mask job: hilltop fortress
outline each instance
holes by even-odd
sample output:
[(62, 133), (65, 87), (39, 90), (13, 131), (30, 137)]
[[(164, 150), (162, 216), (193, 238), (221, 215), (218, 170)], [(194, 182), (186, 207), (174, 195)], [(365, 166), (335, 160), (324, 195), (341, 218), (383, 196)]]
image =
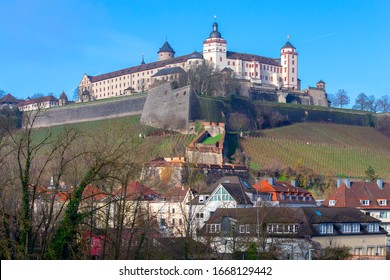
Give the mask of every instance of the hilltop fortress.
[[(279, 57), (271, 58), (258, 55), (229, 51), (227, 41), (223, 38), (216, 22), (214, 21), (210, 35), (203, 41), (203, 53), (196, 52), (176, 57), (174, 50), (167, 41), (163, 45), (158, 52), (158, 60), (151, 63), (145, 63), (143, 57), (140, 65), (127, 68), (95, 76), (84, 74), (78, 88), (78, 99), (75, 104), (67, 100), (66, 93), (62, 93), (60, 99), (52, 97), (44, 97), (36, 99), (18, 100), (9, 95), (0, 100), (0, 106), (18, 107), (20, 111), (30, 111), (39, 108), (50, 108), (55, 106), (37, 121), (36, 126), (40, 127), (95, 120), (138, 114), (142, 114), (141, 123), (167, 129), (190, 132), (193, 120), (223, 121), (225, 118), (216, 118), (215, 113), (205, 117), (201, 112), (199, 100), (190, 86), (177, 88), (177, 81), (190, 70), (207, 62), (222, 73), (221, 77), (227, 72), (231, 73), (238, 87), (234, 93), (250, 100), (259, 100), (283, 103), (293, 103), (317, 106), (328, 107), (328, 101), (324, 82), (320, 81), (314, 86), (302, 91), (298, 75), (299, 71), (298, 54), (297, 50), (289, 40), (280, 49)], [(233, 92), (224, 92), (221, 96), (231, 94)]]
[(315, 87), (310, 87), (305, 90), (301, 90), (300, 80), (298, 76), (299, 69), (298, 52), (289, 40), (283, 45), (278, 58), (271, 58), (258, 55), (228, 51), (227, 43), (218, 28), (218, 22), (213, 22), (212, 31), (203, 43), (203, 53), (196, 52), (176, 57), (174, 50), (167, 41), (163, 45), (158, 52), (158, 60), (151, 63), (145, 63), (143, 57), (140, 65), (127, 68), (95, 76), (84, 74), (79, 85), (79, 102), (85, 102), (110, 98), (144, 92), (155, 85), (165, 81), (172, 81), (178, 78), (182, 73), (186, 73), (191, 67), (195, 67), (207, 61), (220, 71), (233, 71), (235, 77), (240, 83), (240, 95), (255, 99), (287, 103), (295, 103), (319, 106), (328, 106), (328, 102), (323, 81), (319, 81)]

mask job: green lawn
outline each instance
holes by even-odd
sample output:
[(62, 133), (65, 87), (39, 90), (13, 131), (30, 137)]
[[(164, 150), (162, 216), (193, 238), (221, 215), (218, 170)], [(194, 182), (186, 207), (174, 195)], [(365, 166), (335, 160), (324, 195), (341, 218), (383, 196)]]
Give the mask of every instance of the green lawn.
[(222, 134), (219, 134), (213, 137), (208, 137), (201, 143), (204, 144), (210, 145), (214, 145), (217, 143), (215, 142), (220, 142), (222, 139)]

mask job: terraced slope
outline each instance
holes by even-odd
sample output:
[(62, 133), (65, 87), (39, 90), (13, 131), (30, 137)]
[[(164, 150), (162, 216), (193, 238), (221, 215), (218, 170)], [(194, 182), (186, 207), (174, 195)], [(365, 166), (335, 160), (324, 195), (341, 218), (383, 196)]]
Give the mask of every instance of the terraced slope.
[(373, 166), (379, 176), (386, 178), (390, 178), (390, 139), (373, 128), (367, 127), (314, 123), (301, 123), (289, 126), (266, 130), (262, 130), (259, 137), (249, 138), (240, 141), (240, 145), (243, 150), (250, 155), (252, 166), (256, 166), (256, 168), (278, 166), (294, 166), (299, 160), (303, 161), (305, 165), (309, 166), (319, 173), (356, 177), (363, 177), (365, 171), (369, 165)]
[[(315, 123), (299, 123), (293, 125), (272, 129), (259, 131), (259, 137), (240, 139), (239, 146), (251, 157), (251, 166), (256, 169), (265, 167), (286, 166), (294, 166), (298, 161), (302, 160), (304, 164), (311, 167), (319, 173), (355, 177), (363, 177), (368, 165), (372, 165), (379, 176), (390, 179), (390, 139), (373, 128), (368, 127)], [(158, 157), (185, 156), (185, 146), (193, 139), (195, 135), (184, 135), (177, 133), (163, 133), (156, 129), (139, 123), (140, 115), (127, 117), (66, 125), (97, 137), (102, 130), (121, 129), (121, 134), (117, 137), (147, 136), (140, 139), (141, 143), (137, 152), (137, 160), (142, 163)], [(50, 128), (42, 128), (35, 131), (35, 137), (42, 138), (49, 130), (55, 135), (63, 130), (65, 126), (55, 126)]]

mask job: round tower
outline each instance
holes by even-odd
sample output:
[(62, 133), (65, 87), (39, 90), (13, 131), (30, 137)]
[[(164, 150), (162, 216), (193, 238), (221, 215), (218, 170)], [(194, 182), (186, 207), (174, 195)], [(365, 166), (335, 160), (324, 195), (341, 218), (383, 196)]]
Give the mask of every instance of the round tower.
[(160, 61), (168, 59), (174, 58), (175, 51), (173, 49), (169, 44), (167, 40), (159, 50), (158, 53), (158, 61)]
[(204, 59), (202, 54), (198, 52), (194, 51), (194, 52), (190, 54), (187, 60), (187, 68), (194, 67), (203, 63)]
[(227, 43), (225, 39), (223, 39), (221, 34), (218, 30), (218, 25), (215, 21), (212, 26), (212, 31), (207, 39), (203, 43), (203, 56), (206, 61), (212, 62), (215, 66), (221, 69), (225, 68), (227, 64), (226, 54), (227, 50)]
[(299, 90), (298, 71), (298, 53), (296, 52), (296, 48), (291, 44), (288, 36), (288, 40), (286, 43), (281, 49), (281, 58), (282, 76), (281, 74), (282, 80), (282, 86), (288, 88), (292, 89)]

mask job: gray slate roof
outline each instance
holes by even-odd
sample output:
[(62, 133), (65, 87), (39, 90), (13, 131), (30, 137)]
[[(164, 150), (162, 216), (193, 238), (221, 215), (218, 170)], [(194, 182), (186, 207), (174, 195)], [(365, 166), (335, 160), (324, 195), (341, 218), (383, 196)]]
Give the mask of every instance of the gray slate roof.
[(185, 62), (188, 60), (189, 55), (185, 55), (183, 56), (177, 57), (160, 61), (144, 64), (123, 69), (111, 72), (96, 76), (92, 76), (88, 75), (89, 80), (93, 83), (94, 82), (96, 82), (121, 76), (123, 75), (135, 73), (143, 71), (152, 70), (156, 70), (154, 69), (164, 67), (167, 65)]
[(166, 76), (164, 75), (178, 74), (182, 74), (187, 73), (180, 67), (173, 67), (169, 68), (165, 68), (159, 71), (151, 77)]
[(295, 48), (288, 40), (283, 47), (280, 49), (287, 48), (291, 48), (295, 49)]
[(172, 47), (171, 47), (167, 41), (163, 44), (163, 46), (159, 49), (158, 53), (163, 52), (170, 52), (175, 53), (175, 52)]
[(276, 66), (280, 66), (280, 62), (276, 59), (265, 57), (257, 55), (248, 54), (236, 52), (227, 51), (227, 59), (238, 59), (246, 61), (257, 61), (263, 64), (273, 65)]

